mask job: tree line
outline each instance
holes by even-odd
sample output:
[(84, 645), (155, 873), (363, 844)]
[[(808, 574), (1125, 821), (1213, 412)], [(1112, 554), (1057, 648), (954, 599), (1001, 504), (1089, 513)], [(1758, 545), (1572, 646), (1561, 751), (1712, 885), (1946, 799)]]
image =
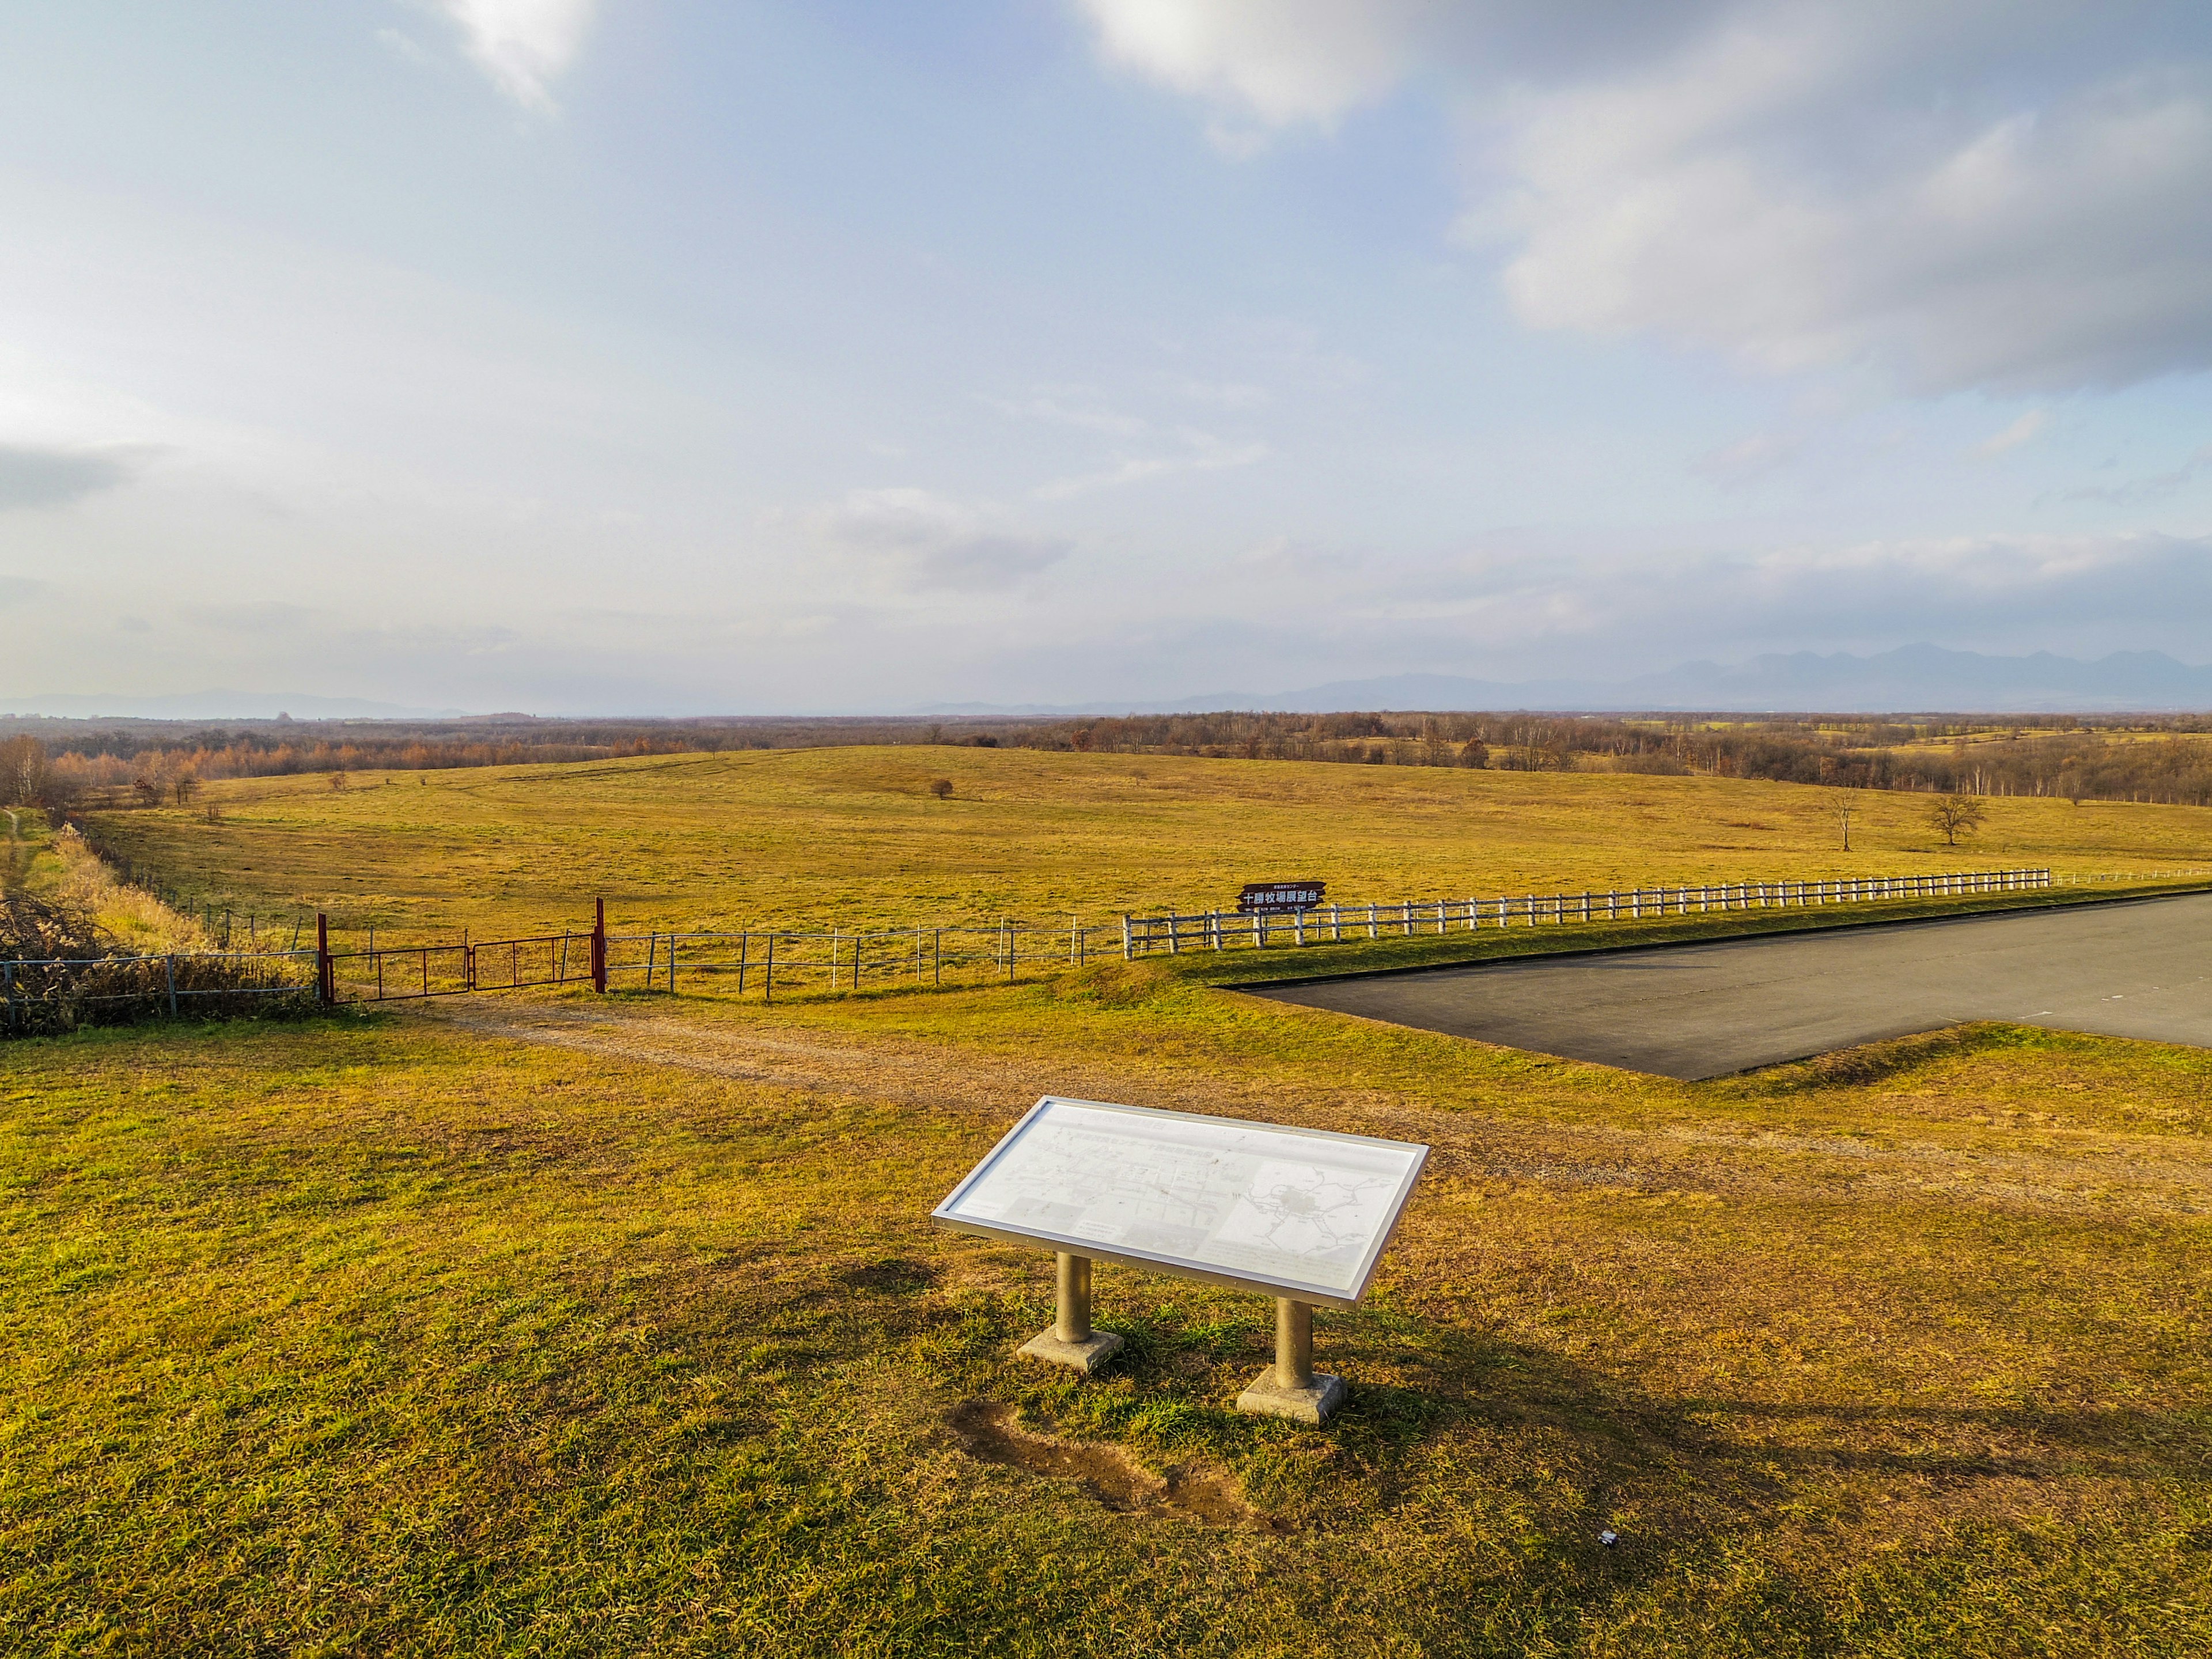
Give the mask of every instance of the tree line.
[(467, 722), (264, 722), (232, 729), (155, 723), (36, 722), (43, 732), (0, 737), (0, 803), (60, 807), (187, 802), (203, 781), (225, 778), (468, 768), (724, 750), (874, 744), (975, 744), (1049, 750), (1540, 771), (1587, 771), (1758, 779), (1881, 790), (2212, 805), (2212, 719), (2025, 716), (1941, 719), (1646, 717), (1466, 712), (1301, 714), (1229, 712), (1034, 720), (1005, 717)]

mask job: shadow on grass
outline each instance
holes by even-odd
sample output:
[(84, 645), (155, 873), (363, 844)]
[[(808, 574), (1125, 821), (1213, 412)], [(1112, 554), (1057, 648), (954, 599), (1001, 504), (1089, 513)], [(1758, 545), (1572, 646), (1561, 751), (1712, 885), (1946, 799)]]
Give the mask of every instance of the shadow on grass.
[(1482, 1480), (1561, 1513), (1566, 1533), (1595, 1535), (1617, 1511), (1632, 1511), (1679, 1547), (1739, 1528), (1764, 1526), (1808, 1484), (1951, 1490), (1981, 1482), (2088, 1478), (2212, 1486), (2212, 1411), (2178, 1413), (2127, 1407), (1949, 1406), (1698, 1398), (1662, 1395), (1549, 1350), (1397, 1312), (1323, 1313), (1317, 1325), (1317, 1364), (1346, 1376), (1351, 1391), (1340, 1412), (1319, 1431), (1234, 1411), (1233, 1397), (1272, 1358), (1272, 1310), (1255, 1299), (1250, 1315), (1168, 1303), (1099, 1321), (1126, 1345), (1109, 1367), (1090, 1380), (1015, 1357), (1014, 1349), (1049, 1318), (1043, 1305), (992, 1296), (956, 1297), (914, 1332), (915, 1356), (948, 1401), (997, 1401), (1038, 1432), (1117, 1446), (1156, 1468), (1200, 1459), (1235, 1476), (1248, 1503), (1303, 1531), (1359, 1529), (1429, 1498), (1440, 1465), (1480, 1460)]

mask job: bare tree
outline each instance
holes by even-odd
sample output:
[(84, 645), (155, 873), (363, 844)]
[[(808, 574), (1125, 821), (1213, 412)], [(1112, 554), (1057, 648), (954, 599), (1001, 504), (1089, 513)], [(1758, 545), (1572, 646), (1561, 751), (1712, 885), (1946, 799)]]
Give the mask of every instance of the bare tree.
[(1973, 833), (1983, 825), (1986, 811), (1980, 800), (1961, 791), (1954, 791), (1936, 798), (1925, 814), (1928, 823), (1944, 836), (1948, 846), (1956, 846), (1960, 835)]

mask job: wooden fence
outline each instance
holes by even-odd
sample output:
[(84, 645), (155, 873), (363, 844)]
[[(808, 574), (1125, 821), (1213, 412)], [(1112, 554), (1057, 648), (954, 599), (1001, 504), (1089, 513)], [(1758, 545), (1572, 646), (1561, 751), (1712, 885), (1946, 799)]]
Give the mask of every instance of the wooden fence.
[(1159, 951), (1334, 943), (1348, 937), (1375, 939), (1499, 927), (1584, 924), (1724, 910), (1869, 903), (1893, 900), (2022, 890), (2051, 886), (2051, 872), (2043, 868), (1894, 876), (1669, 886), (1577, 893), (1328, 906), (1278, 915), (1218, 911), (1123, 918), (1122, 949), (1127, 959)]

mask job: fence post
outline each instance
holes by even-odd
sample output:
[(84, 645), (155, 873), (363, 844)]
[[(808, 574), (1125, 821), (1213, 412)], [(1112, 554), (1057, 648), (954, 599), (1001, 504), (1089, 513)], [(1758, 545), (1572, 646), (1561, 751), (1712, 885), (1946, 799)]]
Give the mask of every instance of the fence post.
[(1009, 918), (1004, 923), (1006, 936), (1007, 973), (1007, 981), (1010, 984), (1015, 981), (1018, 945), (1018, 938), (1015, 925)]
[(606, 940), (604, 897), (595, 900), (595, 920), (591, 939), (591, 969), (594, 991), (604, 994), (607, 988)]
[(15, 1030), (16, 1019), (15, 990), (15, 963), (11, 960), (4, 965), (4, 978), (0, 978), (0, 988), (3, 986), (9, 1029)]
[(738, 994), (740, 997), (744, 994), (748, 966), (749, 933), (740, 933), (740, 958), (738, 965)]
[(1126, 913), (1122, 918), (1122, 933), (1125, 960), (1133, 960), (1134, 951), (1131, 932), (1131, 918)]
[[(941, 927), (935, 929), (933, 945), (933, 981), (936, 987), (942, 988), (942, 957), (941, 947), (943, 930)], [(1125, 936), (1127, 929), (1125, 917)]]
[(317, 927), (317, 983), (319, 1001), (325, 1006), (333, 1006), (335, 1000), (334, 969), (329, 948), (327, 919), (325, 913), (318, 912), (316, 916)]
[(764, 1006), (772, 1006), (773, 995), (773, 971), (775, 957), (775, 935), (772, 931), (767, 937), (767, 951), (764, 972)]
[(179, 1004), (174, 970), (175, 957), (173, 954), (165, 957), (165, 971), (169, 1015), (173, 1018), (179, 1014)]

